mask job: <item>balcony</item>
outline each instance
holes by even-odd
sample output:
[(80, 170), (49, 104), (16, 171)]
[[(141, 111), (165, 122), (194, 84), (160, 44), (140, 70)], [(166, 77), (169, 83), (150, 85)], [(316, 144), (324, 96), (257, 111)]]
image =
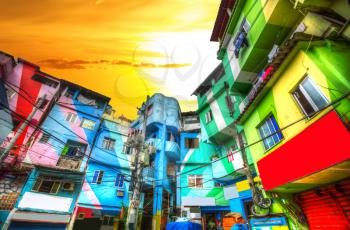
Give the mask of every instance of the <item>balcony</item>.
[(239, 106), (240, 114), (243, 114), (255, 98), (259, 92), (262, 87), (264, 86), (265, 80), (261, 78), (259, 78), (257, 82), (253, 86), (249, 93), (248, 94), (242, 101)]
[[(241, 10), (236, 10), (232, 18), (232, 22), (227, 32), (232, 35), (232, 38), (227, 40), (226, 44), (222, 44), (224, 49), (227, 44), (227, 58), (224, 54), (220, 58), (229, 63), (233, 72), (235, 82), (232, 87), (232, 91), (244, 94), (247, 93), (248, 86), (251, 84), (259, 70), (267, 64), (267, 57), (271, 49), (275, 44), (279, 45), (285, 40), (302, 16), (298, 11), (294, 10), (292, 4), (288, 1), (278, 1), (268, 1), (262, 5), (260, 1), (253, 4), (247, 14), (242, 10), (248, 6), (243, 6)], [(243, 16), (243, 20), (239, 19)]]
[[(180, 158), (180, 148), (178, 144), (176, 142), (172, 141), (166, 141), (165, 146), (165, 151), (167, 158), (173, 161), (179, 160)], [(152, 138), (148, 138), (150, 139), (146, 140), (146, 143), (153, 145), (157, 150), (157, 151), (161, 151), (163, 148), (163, 144), (162, 139)]]
[(212, 169), (213, 179), (217, 181), (222, 182), (229, 181), (241, 176), (244, 174), (244, 165), (242, 157), (241, 152), (236, 152), (231, 155), (218, 161), (212, 162)]
[(257, 162), (257, 164), (262, 182), (265, 190), (272, 191), (276, 191), (293, 193), (311, 189), (318, 186), (335, 182), (350, 176), (350, 133), (335, 111), (331, 111), (299, 133), (299, 134), (288, 141)]
[(146, 189), (151, 187), (153, 186), (154, 178), (154, 168), (152, 167), (145, 167), (142, 172), (142, 176), (144, 181), (144, 185)]

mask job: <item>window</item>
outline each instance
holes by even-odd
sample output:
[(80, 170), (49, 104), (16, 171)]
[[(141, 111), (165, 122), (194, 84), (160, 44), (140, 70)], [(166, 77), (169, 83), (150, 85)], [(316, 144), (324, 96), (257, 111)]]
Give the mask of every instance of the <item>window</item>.
[(262, 139), (264, 139), (263, 142), (266, 150), (270, 149), (272, 147), (278, 143), (280, 142), (283, 137), (282, 133), (281, 132), (275, 133), (280, 130), (278, 125), (274, 117), (275, 116), (270, 115), (259, 127), (259, 132)]
[(247, 19), (245, 18), (244, 18), (241, 25), (242, 30), (247, 34), (249, 31), (251, 27)]
[(124, 182), (125, 176), (121, 174), (118, 174), (116, 178), (115, 185), (115, 186), (119, 188), (123, 188), (124, 186)]
[(185, 138), (185, 147), (189, 149), (196, 148), (200, 147), (199, 146), (199, 139), (197, 138)]
[(188, 117), (184, 118), (184, 123), (187, 124), (194, 124), (199, 123), (199, 120), (197, 116), (192, 116), (194, 117)]
[(210, 109), (205, 115), (205, 119), (206, 123), (208, 123), (213, 120), (213, 117), (212, 112)]
[(113, 151), (115, 146), (116, 140), (108, 137), (104, 137), (103, 143), (102, 144), (102, 148), (106, 149), (107, 150)]
[(217, 187), (223, 187), (223, 184), (218, 182), (215, 182), (214, 186)]
[(188, 187), (193, 188), (202, 188), (203, 186), (203, 180), (202, 175), (188, 175)]
[(79, 213), (78, 214), (77, 219), (79, 220), (83, 220), (85, 217), (85, 213), (81, 212)]
[(36, 81), (51, 87), (56, 88), (58, 86), (58, 82), (55, 81), (50, 79), (47, 77), (42, 76), (38, 74), (34, 74), (36, 75), (33, 75), (32, 79)]
[(61, 156), (74, 157), (79, 157), (84, 155), (86, 147), (86, 144), (81, 143), (69, 140), (68, 140), (62, 151)]
[(43, 133), (40, 139), (39, 138), (39, 143), (48, 143), (49, 137), (50, 139), (50, 134), (46, 133)]
[(13, 121), (13, 127), (12, 131), (15, 131), (18, 127), (19, 129), (19, 127), (21, 123), (21, 121), (19, 119), (13, 118), (12, 123)]
[(39, 176), (36, 181), (33, 187), (32, 186), (32, 191), (47, 193), (53, 194), (57, 194), (61, 185), (61, 180), (62, 178), (46, 176)]
[(233, 42), (234, 48), (234, 53), (237, 59), (239, 55), (239, 53), (241, 48), (246, 47), (248, 47), (248, 44), (247, 35), (250, 29), (250, 25), (246, 18), (244, 18), (239, 29), (235, 38)]
[(67, 88), (66, 92), (65, 92), (64, 96), (68, 98), (73, 98), (75, 91), (72, 89)]
[(153, 104), (152, 104), (148, 106), (147, 109), (146, 113), (147, 117), (151, 115), (153, 110)]
[(48, 103), (49, 101), (46, 99), (41, 98), (40, 100), (42, 100), (41, 105), (40, 103), (39, 109), (44, 109)]
[(132, 151), (131, 152), (132, 148), (125, 145), (123, 147), (122, 153), (129, 155), (130, 155)]
[(6, 92), (8, 100), (10, 100), (18, 93), (16, 92), (11, 88), (7, 87), (6, 87)]
[(292, 93), (297, 102), (306, 116), (311, 116), (316, 112), (323, 108), (328, 104), (328, 100), (327, 99), (318, 88), (310, 77), (306, 77), (297, 87), (293, 93)]
[(229, 111), (231, 117), (232, 115), (233, 117), (234, 111), (234, 100), (232, 100), (233, 96), (227, 95), (225, 98), (227, 107)]
[(94, 173), (93, 178), (91, 183), (94, 184), (100, 184), (102, 183), (102, 179), (104, 174), (104, 171), (100, 170), (98, 170), (94, 171)]
[(70, 122), (71, 123), (75, 123), (75, 122), (77, 119), (77, 114), (71, 113), (73, 112), (68, 112), (67, 114), (66, 121)]
[(88, 130), (93, 130), (95, 126), (95, 121), (87, 119), (88, 118), (83, 118), (81, 124), (79, 125), (83, 128), (90, 129)]
[(102, 225), (113, 226), (114, 221), (114, 217), (110, 216), (105, 216), (107, 215), (103, 216), (103, 220)]

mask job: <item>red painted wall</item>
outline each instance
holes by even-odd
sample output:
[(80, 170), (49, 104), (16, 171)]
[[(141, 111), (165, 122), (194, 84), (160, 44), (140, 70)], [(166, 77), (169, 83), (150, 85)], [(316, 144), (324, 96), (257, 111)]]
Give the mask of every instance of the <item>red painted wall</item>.
[(350, 134), (338, 116), (335, 111), (331, 111), (299, 134), (262, 159), (257, 163), (263, 185), (266, 190), (270, 190), (324, 169), (346, 160), (350, 160)]

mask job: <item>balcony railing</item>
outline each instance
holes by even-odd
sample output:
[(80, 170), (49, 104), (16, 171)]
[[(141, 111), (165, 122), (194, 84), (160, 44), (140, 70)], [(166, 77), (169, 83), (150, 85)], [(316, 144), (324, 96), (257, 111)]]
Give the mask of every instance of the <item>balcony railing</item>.
[(255, 85), (254, 85), (248, 94), (240, 104), (239, 107), (241, 115), (255, 98), (258, 93), (261, 86), (264, 81), (262, 78), (259, 78)]
[[(180, 148), (178, 144), (176, 142), (172, 141), (166, 141), (165, 150), (166, 153), (168, 157), (173, 158), (179, 158), (180, 154)], [(162, 141), (161, 139), (153, 138), (148, 138), (150, 139), (146, 140), (146, 143), (153, 145), (156, 149), (160, 151), (163, 148)]]

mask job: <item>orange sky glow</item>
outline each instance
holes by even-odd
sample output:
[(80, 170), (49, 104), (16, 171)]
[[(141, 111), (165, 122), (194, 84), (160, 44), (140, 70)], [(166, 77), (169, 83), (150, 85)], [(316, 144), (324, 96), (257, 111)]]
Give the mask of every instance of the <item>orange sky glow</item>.
[(65, 0), (0, 0), (0, 7), (2, 11), (0, 18), (0, 50), (29, 61), (39, 65), (41, 70), (50, 74), (76, 83), (112, 98), (111, 104), (118, 114), (123, 114), (132, 119), (136, 118), (136, 107), (142, 103), (148, 95), (158, 92), (177, 98), (180, 102), (183, 111), (193, 110), (197, 108), (195, 97), (190, 95), (198, 85), (215, 67), (219, 63), (216, 59), (217, 44), (209, 41), (220, 1), (218, 0)]

